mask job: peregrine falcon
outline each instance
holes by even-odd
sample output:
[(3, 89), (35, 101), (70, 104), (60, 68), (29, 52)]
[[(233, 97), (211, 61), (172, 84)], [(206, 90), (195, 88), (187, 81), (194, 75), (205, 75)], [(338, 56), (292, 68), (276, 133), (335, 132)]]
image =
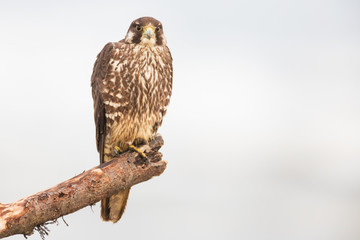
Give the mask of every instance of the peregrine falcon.
[[(154, 137), (166, 113), (172, 91), (172, 82), (173, 76), (172, 57), (166, 42), (161, 22), (151, 17), (142, 17), (132, 22), (124, 39), (120, 41), (107, 43), (97, 57), (91, 79), (92, 93), (94, 104), (94, 114), (96, 129), (96, 141), (101, 163), (109, 161), (114, 157), (114, 152), (119, 153), (132, 149), (139, 152), (142, 156), (147, 157), (137, 147)], [(129, 188), (101, 201), (101, 216), (104, 221), (117, 222), (121, 217), (125, 209), (130, 189)]]

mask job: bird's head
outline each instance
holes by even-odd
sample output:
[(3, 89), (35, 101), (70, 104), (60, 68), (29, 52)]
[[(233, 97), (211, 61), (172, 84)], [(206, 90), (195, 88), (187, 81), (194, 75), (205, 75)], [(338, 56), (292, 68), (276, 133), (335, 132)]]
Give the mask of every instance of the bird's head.
[(164, 36), (163, 29), (161, 22), (151, 17), (143, 17), (138, 19), (137, 19), (132, 22), (125, 38), (125, 42), (128, 43), (148, 45), (152, 46), (157, 45), (166, 45), (166, 40)]

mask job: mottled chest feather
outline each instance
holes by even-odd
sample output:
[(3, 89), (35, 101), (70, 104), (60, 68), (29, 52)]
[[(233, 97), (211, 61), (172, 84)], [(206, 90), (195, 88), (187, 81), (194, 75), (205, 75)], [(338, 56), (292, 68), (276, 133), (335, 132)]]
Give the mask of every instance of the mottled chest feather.
[(143, 46), (135, 44), (127, 44), (119, 42), (113, 44), (112, 54), (107, 65), (106, 74), (101, 83), (101, 93), (105, 107), (105, 114), (107, 121), (107, 126), (113, 136), (129, 139), (140, 137), (149, 138), (157, 129), (161, 122), (166, 110), (170, 98), (172, 85), (172, 61), (170, 53), (166, 46)]

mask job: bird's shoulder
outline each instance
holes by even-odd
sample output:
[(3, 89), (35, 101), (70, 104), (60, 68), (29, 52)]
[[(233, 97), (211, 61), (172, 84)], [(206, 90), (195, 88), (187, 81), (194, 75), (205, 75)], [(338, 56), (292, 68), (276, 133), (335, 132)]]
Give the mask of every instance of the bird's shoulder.
[(122, 40), (118, 42), (108, 42), (102, 49), (98, 54), (96, 60), (94, 64), (93, 71), (91, 79), (91, 85), (94, 87), (95, 84), (100, 81), (104, 79), (111, 69), (109, 67), (114, 60), (119, 60), (119, 58), (125, 54), (123, 54), (125, 47), (126, 49), (125, 42)]

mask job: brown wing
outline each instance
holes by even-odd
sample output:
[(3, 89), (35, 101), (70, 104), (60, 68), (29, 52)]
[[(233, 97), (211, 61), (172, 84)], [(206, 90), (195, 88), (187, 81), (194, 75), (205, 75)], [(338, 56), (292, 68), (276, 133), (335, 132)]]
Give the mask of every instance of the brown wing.
[(106, 76), (108, 71), (109, 63), (113, 53), (114, 45), (113, 43), (109, 43), (105, 45), (105, 46), (99, 54), (98, 54), (96, 62), (95, 62), (91, 79), (92, 93), (94, 104), (94, 114), (96, 129), (96, 135), (97, 149), (100, 155), (100, 163), (104, 163), (104, 149), (106, 133), (106, 127), (105, 106), (103, 100), (102, 93), (103, 85), (102, 81)]
[(161, 86), (162, 92), (160, 102), (160, 110), (159, 119), (154, 123), (156, 124), (152, 127), (155, 134), (160, 126), (161, 126), (164, 115), (165, 116), (172, 92), (173, 73), (172, 58), (170, 51), (166, 45), (163, 52), (161, 53), (162, 57), (165, 60), (164, 64), (165, 63), (164, 67), (161, 71), (163, 76), (161, 80)]

